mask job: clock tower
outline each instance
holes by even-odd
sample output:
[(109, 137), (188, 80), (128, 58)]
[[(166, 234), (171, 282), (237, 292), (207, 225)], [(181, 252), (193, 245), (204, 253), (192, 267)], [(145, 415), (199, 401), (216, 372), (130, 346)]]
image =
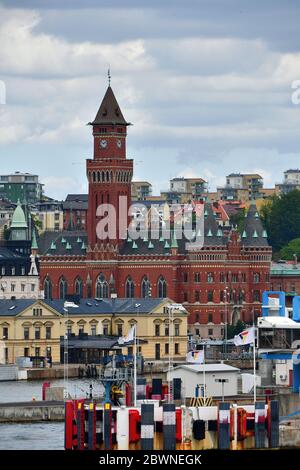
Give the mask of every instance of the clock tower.
[[(94, 150), (93, 159), (87, 159), (87, 175), (89, 187), (88, 212), (88, 239), (90, 254), (99, 252), (99, 247), (120, 245), (126, 236), (125, 232), (120, 235), (120, 217), (125, 218), (125, 226), (129, 223), (128, 211), (131, 201), (131, 183), (133, 171), (133, 160), (126, 159), (126, 145), (127, 127), (131, 124), (126, 122), (110, 85), (109, 85), (95, 118), (90, 124), (93, 130)], [(111, 224), (115, 224), (115, 230), (109, 235), (100, 230), (101, 221), (107, 220), (108, 216)], [(105, 205), (109, 205), (114, 208), (115, 214), (107, 211)]]

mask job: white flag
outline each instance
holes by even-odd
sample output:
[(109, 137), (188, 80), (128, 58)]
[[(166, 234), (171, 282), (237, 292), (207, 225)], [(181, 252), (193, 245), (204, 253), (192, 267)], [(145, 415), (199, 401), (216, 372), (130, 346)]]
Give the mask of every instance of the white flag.
[(241, 346), (246, 345), (252, 343), (254, 343), (255, 339), (255, 334), (254, 327), (253, 327), (243, 331), (237, 335), (234, 336), (234, 342), (235, 346)]
[(135, 333), (136, 325), (133, 325), (131, 329), (129, 331), (127, 335), (127, 336), (120, 337), (118, 340), (118, 344), (122, 345), (123, 344), (133, 341), (135, 337)]
[(201, 364), (204, 362), (204, 354), (203, 350), (194, 350), (196, 351), (192, 351), (188, 352), (186, 359), (186, 360), (188, 363)]

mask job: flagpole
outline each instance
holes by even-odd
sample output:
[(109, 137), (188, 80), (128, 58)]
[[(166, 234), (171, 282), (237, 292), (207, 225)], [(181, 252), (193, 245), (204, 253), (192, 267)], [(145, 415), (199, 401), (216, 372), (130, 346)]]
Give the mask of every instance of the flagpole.
[(256, 347), (255, 349), (256, 333), (254, 325), (253, 327), (254, 334), (253, 351), (253, 369), (254, 387), (254, 404), (255, 406), (256, 398)]
[(204, 389), (203, 396), (205, 399), (206, 395), (206, 384), (205, 367), (205, 344), (203, 344), (203, 385)]
[(134, 342), (135, 346), (134, 363), (134, 405), (136, 408), (137, 404), (137, 339), (136, 328), (135, 326), (134, 333)]

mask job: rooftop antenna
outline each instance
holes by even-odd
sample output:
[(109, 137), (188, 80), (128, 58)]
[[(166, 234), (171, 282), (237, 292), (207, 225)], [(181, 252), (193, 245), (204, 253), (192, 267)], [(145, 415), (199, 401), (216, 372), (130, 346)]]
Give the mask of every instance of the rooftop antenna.
[(108, 76), (108, 84), (110, 87), (111, 80), (110, 65), (109, 65), (107, 74)]

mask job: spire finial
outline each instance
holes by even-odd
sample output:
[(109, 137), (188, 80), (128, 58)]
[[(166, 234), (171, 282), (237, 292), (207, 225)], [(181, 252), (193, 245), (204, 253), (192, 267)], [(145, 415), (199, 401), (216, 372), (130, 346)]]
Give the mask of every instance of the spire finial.
[(108, 70), (108, 74), (107, 72), (108, 78), (108, 85), (110, 86), (111, 79), (110, 66), (109, 64)]

